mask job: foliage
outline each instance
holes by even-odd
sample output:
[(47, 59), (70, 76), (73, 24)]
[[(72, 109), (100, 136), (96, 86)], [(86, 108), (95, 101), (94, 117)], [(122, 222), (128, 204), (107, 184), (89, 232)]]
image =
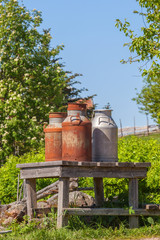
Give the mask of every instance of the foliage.
[(158, 190), (160, 186), (159, 175), (159, 173), (158, 168), (160, 171), (160, 148), (158, 143), (157, 140), (153, 139), (152, 138), (147, 141), (142, 138), (139, 138), (135, 136), (131, 136), (129, 137), (120, 139), (119, 144), (119, 161), (122, 162), (151, 162), (151, 166), (148, 171), (147, 174), (147, 178), (141, 180), (139, 185), (140, 200), (141, 204), (148, 202), (160, 203), (160, 195)]
[[(0, 168), (0, 199), (2, 204), (5, 204), (13, 202), (17, 200), (17, 189), (18, 175), (20, 171), (20, 169), (18, 168), (16, 168), (16, 164), (26, 163), (35, 162), (43, 162), (45, 159), (44, 153), (44, 149), (40, 149), (40, 150), (36, 152), (34, 151), (27, 153), (20, 157), (11, 155), (7, 160), (5, 164)], [(37, 182), (37, 191), (46, 186), (50, 184), (56, 180), (54, 179), (50, 179), (46, 178), (48, 179), (38, 179)], [(21, 186), (23, 181), (21, 179), (20, 182), (20, 188)]]
[(59, 53), (65, 47), (61, 45), (54, 47), (51, 46), (51, 39), (50, 30), (43, 30), (42, 34), (39, 31), (42, 21), (41, 12), (34, 9), (32, 11), (28, 11), (25, 6), (19, 4), (17, 0), (0, 0), (0, 87), (0, 160), (4, 159), (11, 154), (22, 154), (32, 149), (38, 148), (40, 144), (44, 144), (43, 125), (44, 122), (48, 121), (49, 112), (64, 111), (68, 100), (78, 97), (83, 89), (78, 89), (73, 85), (78, 82), (73, 79), (79, 74), (72, 75), (70, 72), (64, 72), (64, 67), (59, 61)]
[(69, 224), (69, 226), (65, 228), (57, 229), (55, 228), (54, 219), (54, 215), (53, 218), (49, 220), (51, 221), (53, 225), (46, 226), (40, 223), (40, 220), (38, 223), (34, 222), (31, 222), (26, 225), (24, 223), (20, 224), (15, 223), (12, 227), (13, 232), (12, 233), (5, 236), (4, 236), (6, 240), (21, 240), (23, 235), (23, 239), (28, 240), (32, 239), (33, 240), (38, 240), (36, 239), (43, 240), (52, 239), (61, 240), (65, 239), (70, 240), (76, 240), (80, 239), (81, 240), (86, 239), (84, 240), (95, 239), (107, 239), (120, 240), (127, 239), (139, 239), (147, 237), (147, 238), (152, 237), (159, 237), (160, 235), (160, 226), (159, 224), (155, 224), (152, 226), (146, 226), (136, 229), (128, 229), (124, 227), (123, 223), (120, 224), (118, 228), (105, 228), (100, 225), (95, 228), (90, 227), (92, 226), (87, 226), (80, 224), (81, 228), (77, 229), (72, 228)]
[[(125, 22), (123, 24), (118, 18), (116, 21), (116, 25), (120, 30), (124, 32), (125, 36), (129, 38), (131, 42), (123, 44), (129, 48), (129, 50), (133, 55), (127, 61), (122, 58), (122, 63), (128, 62), (132, 63), (136, 61), (141, 62), (146, 62), (140, 69), (142, 72), (142, 77), (144, 77), (144, 86), (139, 94), (137, 92), (137, 97), (133, 99), (140, 105), (140, 109), (145, 112), (151, 114), (152, 118), (156, 120), (157, 123), (160, 123), (160, 97), (159, 99), (160, 93), (160, 65), (159, 63), (160, 57), (160, 1), (158, 0), (151, 1), (149, 0), (137, 0), (141, 8), (141, 11), (134, 11), (134, 13), (142, 17), (144, 25), (141, 29), (140, 35), (136, 32), (130, 29), (130, 24), (125, 18)], [(147, 62), (150, 67), (148, 69), (146, 66)]]

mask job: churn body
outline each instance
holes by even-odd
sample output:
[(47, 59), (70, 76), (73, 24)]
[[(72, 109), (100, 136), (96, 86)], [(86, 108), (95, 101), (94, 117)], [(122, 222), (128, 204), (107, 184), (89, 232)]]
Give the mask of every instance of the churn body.
[(63, 121), (62, 126), (62, 160), (73, 161), (91, 161), (91, 122), (87, 119), (85, 115), (86, 109), (86, 104), (70, 103), (68, 105), (68, 114), (67, 118)]
[(49, 124), (45, 129), (44, 127), (45, 137), (45, 161), (53, 161), (62, 160), (62, 122), (65, 118), (66, 117), (66, 113), (60, 113), (56, 112), (58, 113), (50, 113), (49, 116)]
[(94, 111), (95, 115), (93, 119), (92, 120), (92, 161), (99, 162), (114, 162), (118, 161), (118, 130), (117, 126), (111, 116), (111, 111), (113, 110), (107, 109), (103, 110), (96, 110)]

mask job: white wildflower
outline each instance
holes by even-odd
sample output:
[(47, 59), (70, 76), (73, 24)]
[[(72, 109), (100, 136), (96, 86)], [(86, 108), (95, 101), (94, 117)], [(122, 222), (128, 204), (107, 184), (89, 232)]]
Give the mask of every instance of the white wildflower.
[(32, 121), (36, 121), (37, 120), (35, 115), (33, 118), (32, 116)]

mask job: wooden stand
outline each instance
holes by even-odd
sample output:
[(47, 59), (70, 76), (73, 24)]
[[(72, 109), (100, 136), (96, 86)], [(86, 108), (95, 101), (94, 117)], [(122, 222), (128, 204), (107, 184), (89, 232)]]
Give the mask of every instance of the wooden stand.
[[(26, 179), (27, 197), (27, 213), (31, 220), (34, 216), (34, 212), (37, 208), (36, 189), (36, 178), (55, 178), (59, 177), (58, 209), (57, 224), (57, 228), (60, 228), (68, 224), (68, 215), (112, 215), (129, 216), (129, 224), (130, 228), (138, 228), (138, 216), (143, 215), (150, 215), (148, 216), (160, 215), (160, 211), (149, 211), (146, 209), (138, 209), (138, 179), (146, 177), (147, 169), (151, 164), (149, 163), (126, 163), (110, 162), (106, 163), (98, 162), (82, 162), (60, 161), (54, 161), (52, 162), (33, 163), (23, 164), (18, 164), (17, 167), (21, 169), (20, 172), (22, 179)], [(117, 208), (98, 208), (103, 206), (104, 201), (103, 180), (104, 177), (109, 178), (129, 178), (129, 207), (132, 207), (133, 211), (131, 214), (129, 209)], [(93, 177), (94, 181), (95, 200), (97, 208), (69, 208), (69, 178), (76, 178), (78, 177)]]

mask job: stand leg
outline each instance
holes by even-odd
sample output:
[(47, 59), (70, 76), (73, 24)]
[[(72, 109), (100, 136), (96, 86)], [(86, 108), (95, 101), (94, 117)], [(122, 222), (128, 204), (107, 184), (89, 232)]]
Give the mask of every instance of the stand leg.
[(31, 220), (34, 216), (33, 209), (37, 208), (37, 204), (36, 191), (36, 179), (26, 179), (26, 183), (27, 199), (27, 214)]
[[(129, 179), (129, 207), (133, 207), (133, 211), (136, 208), (138, 208), (138, 179)], [(139, 221), (138, 216), (129, 216), (129, 227), (132, 228), (138, 228), (139, 224)]]
[(94, 178), (94, 186), (95, 198), (96, 206), (101, 207), (99, 206), (103, 206), (104, 201), (104, 197), (103, 182), (103, 178)]
[(58, 211), (57, 222), (57, 228), (60, 228), (67, 225), (68, 223), (68, 216), (65, 216), (63, 212), (63, 208), (68, 208), (69, 204), (69, 178), (59, 178), (59, 184), (58, 201), (58, 209), (57, 213)]

